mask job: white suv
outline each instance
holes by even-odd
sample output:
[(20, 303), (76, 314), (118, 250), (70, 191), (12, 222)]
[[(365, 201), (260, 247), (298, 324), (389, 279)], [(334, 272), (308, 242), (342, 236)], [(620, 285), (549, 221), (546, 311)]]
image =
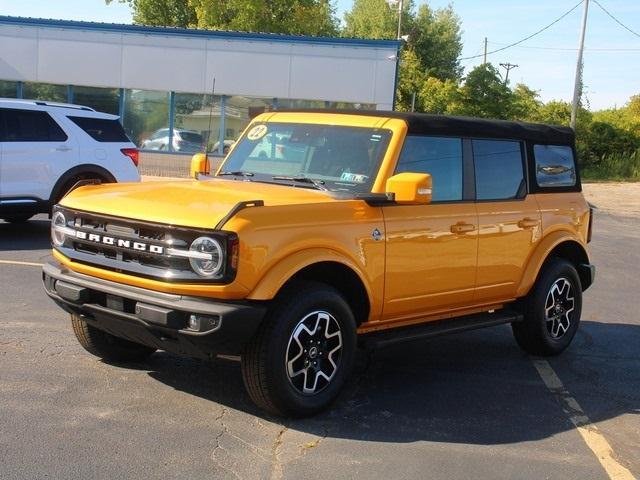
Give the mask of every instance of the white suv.
[(95, 111), (91, 108), (75, 105), (30, 100), (0, 99), (0, 218), (12, 222), (23, 222), (38, 213), (49, 213), (51, 209), (79, 180), (97, 180), (104, 183), (139, 181), (138, 162), (138, 150), (126, 135), (116, 116)]

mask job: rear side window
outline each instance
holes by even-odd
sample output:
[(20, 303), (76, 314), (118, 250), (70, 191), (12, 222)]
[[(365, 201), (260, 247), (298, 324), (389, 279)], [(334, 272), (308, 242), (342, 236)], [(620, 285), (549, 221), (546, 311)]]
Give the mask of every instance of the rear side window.
[(524, 178), (523, 161), (521, 143), (514, 141), (486, 140), (472, 140), (475, 167), (476, 195), (477, 200), (502, 200), (520, 198), (526, 193), (526, 186)]
[(32, 110), (10, 109), (2, 109), (0, 112), (3, 118), (4, 128), (1, 134), (0, 140), (7, 142), (51, 142), (58, 141), (62, 142), (67, 140), (67, 135), (47, 112)]
[(396, 173), (410, 172), (421, 173), (428, 173), (432, 176), (433, 188), (432, 201), (457, 201), (462, 200), (463, 190), (463, 181), (462, 138), (409, 136), (405, 140), (396, 171)]
[(568, 146), (550, 145), (536, 145), (534, 147), (535, 167), (537, 184), (541, 187), (567, 187), (576, 185), (576, 171), (574, 154), (572, 148)]
[(68, 118), (95, 140), (99, 142), (130, 142), (122, 126), (117, 120), (86, 117), (77, 117), (69, 116)]

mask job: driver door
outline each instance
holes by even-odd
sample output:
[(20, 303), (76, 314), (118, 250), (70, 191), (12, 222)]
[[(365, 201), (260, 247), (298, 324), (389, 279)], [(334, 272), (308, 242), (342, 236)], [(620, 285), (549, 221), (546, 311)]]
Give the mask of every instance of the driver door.
[(478, 217), (474, 201), (464, 200), (472, 192), (465, 192), (463, 152), (464, 141), (460, 138), (446, 137), (411, 136), (406, 139), (395, 173), (409, 172), (428, 173), (432, 176), (433, 188), (432, 204), (383, 207), (386, 235), (385, 301), (382, 319), (399, 321), (464, 307), (472, 303), (474, 294), (478, 245)]

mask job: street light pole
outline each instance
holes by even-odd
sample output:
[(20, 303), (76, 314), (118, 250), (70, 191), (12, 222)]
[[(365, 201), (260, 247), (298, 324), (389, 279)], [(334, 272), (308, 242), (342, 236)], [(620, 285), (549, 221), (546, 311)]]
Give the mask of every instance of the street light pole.
[(586, 29), (589, 4), (589, 0), (584, 0), (584, 9), (579, 44), (578, 56), (577, 61), (575, 79), (574, 90), (571, 114), (570, 127), (575, 130), (576, 126), (577, 114), (582, 88), (583, 53)]
[(399, 0), (398, 22), (397, 40), (401, 40), (402, 39), (401, 28), (402, 20), (403, 4), (403, 0)]

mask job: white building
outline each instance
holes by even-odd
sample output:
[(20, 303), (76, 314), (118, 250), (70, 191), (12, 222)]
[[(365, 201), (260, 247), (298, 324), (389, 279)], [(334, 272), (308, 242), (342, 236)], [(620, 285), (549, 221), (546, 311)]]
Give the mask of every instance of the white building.
[[(177, 143), (181, 129), (196, 131), (210, 146), (222, 149), (221, 139), (234, 140), (250, 119), (262, 111), (281, 108), (348, 108), (393, 109), (397, 69), (398, 42), (183, 29), (10, 17), (0, 16), (0, 97), (34, 98), (78, 103), (120, 115), (125, 129), (134, 142), (143, 148), (151, 144), (149, 137), (168, 137), (164, 149), (188, 152), (194, 145), (182, 146)], [(155, 142), (153, 148), (163, 149), (161, 142)], [(210, 96), (215, 78), (215, 97)]]

